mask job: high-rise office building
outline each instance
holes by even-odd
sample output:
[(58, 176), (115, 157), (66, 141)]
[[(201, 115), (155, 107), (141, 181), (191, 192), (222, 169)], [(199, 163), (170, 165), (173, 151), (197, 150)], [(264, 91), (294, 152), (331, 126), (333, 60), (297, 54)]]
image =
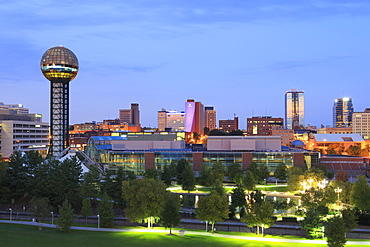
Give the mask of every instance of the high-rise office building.
[(352, 129), (354, 134), (360, 134), (365, 140), (369, 140), (370, 138), (370, 108), (366, 108), (364, 112), (354, 112), (352, 116)]
[(230, 132), (234, 130), (238, 130), (239, 129), (238, 124), (238, 117), (234, 116), (234, 119), (223, 120), (219, 120), (219, 130), (221, 130), (225, 132)]
[(20, 105), (6, 105), (0, 102), (0, 155), (5, 158), (9, 158), (14, 150), (30, 151), (31, 150), (37, 151), (45, 157), (49, 140), (49, 128), (48, 123), (42, 122), (42, 114), (28, 114), (28, 109), (19, 104)]
[(139, 104), (137, 103), (131, 103), (131, 124), (140, 124), (140, 117)]
[(49, 154), (57, 157), (63, 154), (63, 150), (69, 146), (69, 82), (75, 78), (78, 72), (79, 64), (76, 55), (70, 50), (64, 47), (52, 47), (43, 54), (40, 64), (41, 70), (43, 74), (51, 83), (50, 116), (50, 143)]
[(209, 128), (209, 130), (212, 130), (217, 128), (216, 123), (216, 111), (213, 106), (206, 106), (205, 109), (205, 127)]
[(172, 110), (167, 111), (164, 109), (160, 110), (162, 111), (158, 111), (158, 127), (159, 131), (163, 131), (167, 129), (171, 129), (171, 131), (175, 131), (176, 132), (185, 130), (185, 122), (184, 124), (185, 116), (185, 111), (179, 112)]
[(157, 112), (157, 116), (158, 130), (160, 131), (164, 131), (167, 125), (165, 124), (167, 123), (166, 119), (166, 115), (167, 111), (163, 108), (161, 108), (163, 109)]
[(186, 103), (185, 104), (185, 132), (196, 132), (199, 134), (203, 135), (204, 133), (205, 122), (204, 105), (200, 102), (196, 102), (192, 99), (188, 99)]
[(283, 118), (273, 118), (270, 116), (259, 116), (257, 117), (247, 118), (247, 135), (251, 136), (252, 135), (272, 136), (272, 130), (276, 127), (283, 127)]
[(353, 106), (352, 99), (350, 98), (338, 98), (334, 100), (333, 111), (333, 127), (339, 128), (346, 127), (352, 127), (352, 122)]
[(292, 89), (290, 92), (286, 92), (285, 97), (285, 128), (288, 129), (298, 129), (304, 126), (304, 92), (302, 91), (297, 91), (296, 89)]
[(120, 123), (136, 124), (140, 124), (140, 117), (139, 104), (137, 103), (131, 103), (131, 109), (120, 109), (119, 112)]

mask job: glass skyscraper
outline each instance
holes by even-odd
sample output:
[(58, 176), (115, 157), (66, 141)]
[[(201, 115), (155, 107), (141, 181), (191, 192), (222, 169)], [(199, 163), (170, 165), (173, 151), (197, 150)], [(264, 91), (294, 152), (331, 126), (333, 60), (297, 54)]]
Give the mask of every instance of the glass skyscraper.
[(334, 100), (333, 111), (333, 127), (339, 128), (348, 127), (352, 127), (352, 122), (353, 106), (352, 99), (350, 98), (338, 98)]
[(285, 97), (285, 128), (288, 129), (299, 129), (299, 128), (304, 126), (304, 92), (302, 91), (297, 91), (296, 89), (292, 89), (290, 92), (286, 92)]

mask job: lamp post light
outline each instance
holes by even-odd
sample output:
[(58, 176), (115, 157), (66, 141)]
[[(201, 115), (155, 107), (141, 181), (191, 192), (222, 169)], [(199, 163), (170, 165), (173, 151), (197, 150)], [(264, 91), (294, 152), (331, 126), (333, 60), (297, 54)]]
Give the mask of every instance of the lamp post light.
[(98, 228), (100, 228), (100, 215), (97, 215), (98, 224)]
[(340, 197), (339, 198), (341, 191), (342, 193), (342, 189), (339, 187), (338, 187), (334, 190), (338, 195), (338, 213), (339, 211)]
[(321, 181), (319, 181), (318, 186), (320, 189), (324, 189), (326, 186), (327, 182), (325, 179)]
[(53, 224), (53, 214), (55, 213), (51, 212), (52, 219), (51, 217), (52, 221), (52, 226)]
[(11, 222), (12, 220), (12, 208), (9, 208), (10, 216), (9, 218)]
[(338, 187), (335, 189), (335, 191), (338, 195), (338, 202), (340, 202), (340, 200), (339, 196), (342, 191), (342, 189)]

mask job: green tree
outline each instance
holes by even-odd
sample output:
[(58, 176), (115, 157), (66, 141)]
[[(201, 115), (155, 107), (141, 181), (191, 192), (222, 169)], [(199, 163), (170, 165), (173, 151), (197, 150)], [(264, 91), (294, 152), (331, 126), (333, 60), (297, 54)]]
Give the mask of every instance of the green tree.
[(82, 175), (82, 182), (81, 193), (83, 197), (90, 198), (90, 200), (96, 200), (100, 192), (102, 184), (101, 183), (100, 172), (96, 166), (89, 166), (89, 171)]
[(4, 200), (8, 201), (12, 199), (13, 200), (17, 200), (27, 195), (32, 189), (30, 186), (32, 185), (32, 175), (33, 173), (29, 166), (26, 163), (26, 157), (19, 151), (14, 151), (9, 159), (8, 165), (8, 169), (5, 170), (5, 174), (3, 176), (3, 181), (2, 188), (9, 193), (4, 194)]
[(218, 129), (214, 129), (209, 132), (209, 136), (223, 136), (227, 134), (225, 132)]
[(276, 200), (272, 200), (272, 198), (267, 198), (273, 205), (275, 210), (287, 210), (295, 206), (297, 206), (296, 205), (293, 200), (291, 200), (288, 202), (287, 198), (283, 198), (279, 197), (281, 198), (276, 198)]
[(272, 224), (273, 226), (274, 221), (272, 217), (274, 209), (273, 204), (266, 200), (261, 204), (261, 206), (256, 209), (256, 215), (259, 220), (259, 223), (262, 229), (262, 237), (264, 234), (264, 230), (265, 228), (269, 228)]
[(74, 222), (74, 218), (75, 216), (72, 208), (70, 203), (69, 203), (66, 199), (60, 207), (59, 205), (59, 211), (60, 215), (57, 221), (58, 226), (61, 232), (70, 232), (70, 229)]
[(98, 211), (100, 219), (100, 223), (102, 227), (112, 227), (113, 225), (114, 215), (113, 208), (113, 204), (107, 193), (104, 193), (98, 206)]
[(164, 205), (166, 196), (166, 185), (162, 181), (151, 179), (145, 179), (145, 178), (141, 180), (123, 181), (123, 197), (127, 204), (125, 211), (125, 213), (129, 220), (138, 222), (142, 222), (148, 219), (148, 229), (151, 225), (154, 219), (159, 217), (161, 211)]
[(4, 176), (7, 169), (8, 169), (8, 165), (2, 157), (0, 153), (0, 183), (1, 185), (1, 180), (3, 176)]
[(84, 198), (86, 199), (83, 199), (82, 203), (82, 207), (81, 214), (83, 218), (84, 216), (85, 220), (85, 224), (87, 224), (87, 218), (88, 216), (92, 216), (93, 214), (93, 213), (90, 200), (88, 198)]
[(249, 191), (253, 191), (255, 188), (256, 184), (256, 180), (252, 172), (253, 171), (247, 170), (245, 176), (243, 178), (243, 187), (247, 189)]
[(210, 185), (212, 182), (212, 178), (211, 169), (208, 165), (204, 164), (202, 164), (200, 174), (200, 179), (199, 177), (200, 183), (200, 184), (205, 185)]
[(220, 161), (216, 161), (212, 167), (211, 168), (212, 183), (210, 184), (214, 187), (222, 187), (223, 182), (224, 180), (225, 174), (225, 170), (223, 165)]
[(227, 135), (234, 136), (243, 136), (244, 135), (243, 131), (239, 130), (233, 130)]
[(132, 172), (126, 175), (121, 167), (119, 167), (117, 171), (116, 176), (115, 182), (112, 190), (108, 195), (113, 199), (120, 208), (123, 208), (124, 204), (124, 201), (122, 197), (122, 182), (124, 181), (128, 181), (136, 179), (136, 177)]
[(149, 178), (158, 179), (158, 174), (157, 170), (153, 168), (150, 168), (146, 170), (143, 175), (144, 178), (148, 178), (149, 180)]
[(241, 164), (234, 162), (234, 163), (228, 166), (227, 169), (227, 175), (229, 179), (230, 180), (234, 182), (238, 185), (242, 184), (244, 174), (243, 174), (244, 172)]
[(42, 222), (44, 218), (50, 214), (52, 208), (51, 208), (49, 199), (45, 197), (37, 198), (38, 197), (33, 197), (30, 202), (30, 206), (29, 211), (33, 213), (38, 220), (38, 226), (39, 230), (42, 230)]
[(185, 159), (183, 158), (177, 162), (177, 171), (176, 175), (177, 175), (176, 181), (178, 185), (181, 185), (182, 183), (183, 173), (186, 168), (187, 165), (189, 165), (189, 162)]
[(322, 224), (320, 214), (316, 209), (312, 208), (310, 208), (306, 213), (306, 215), (304, 219), (301, 223), (302, 230), (303, 229), (306, 233), (308, 238), (318, 238), (322, 236)]
[(125, 172), (125, 177), (124, 181), (129, 181), (137, 179), (137, 177), (133, 171), (125, 171), (124, 174)]
[(240, 208), (245, 206), (246, 205), (246, 201), (244, 189), (240, 187), (237, 187), (233, 189), (231, 200), (232, 200), (231, 203), (233, 205), (236, 207), (240, 207)]
[(329, 247), (341, 247), (345, 245), (347, 241), (346, 236), (347, 229), (346, 229), (343, 218), (339, 216), (335, 216), (332, 218), (328, 219), (327, 224), (324, 231), (327, 238), (327, 242)]
[[(352, 187), (352, 183), (347, 181), (348, 182), (344, 182), (340, 180), (332, 180), (329, 185), (328, 187), (333, 191), (334, 191), (334, 189), (338, 188), (338, 187), (342, 189), (342, 191), (340, 194), (340, 201), (343, 203), (350, 204), (350, 196)], [(335, 197), (336, 197), (335, 200), (337, 200), (337, 196), (339, 195), (334, 192), (336, 194)]]
[(171, 173), (170, 169), (168, 165), (165, 165), (163, 169), (163, 172), (161, 174), (161, 179), (167, 186), (171, 186), (172, 182), (172, 177), (173, 177)]
[(305, 194), (303, 194), (301, 198), (302, 202), (302, 206), (308, 209), (312, 208), (317, 210), (321, 207), (326, 207), (330, 204), (335, 202), (336, 198), (335, 192), (334, 192), (333, 188), (329, 187), (328, 186), (325, 190), (321, 189), (316, 189), (312, 188), (309, 190), (307, 190)]
[(99, 185), (100, 189), (98, 192), (99, 192), (102, 194), (107, 193), (109, 196), (109, 192), (113, 190), (114, 186), (114, 179), (115, 171), (113, 170), (105, 170), (103, 176), (103, 181), (100, 181), (100, 177), (98, 182), (100, 186)]
[(320, 183), (325, 179), (326, 175), (325, 171), (319, 167), (318, 166), (314, 166), (308, 169), (303, 172), (303, 178), (299, 176), (300, 180), (301, 178), (301, 182), (303, 181), (307, 183), (306, 188), (307, 189), (314, 188), (318, 188), (319, 183)]
[(273, 218), (272, 217), (274, 209), (273, 204), (265, 199), (260, 197), (260, 195), (257, 190), (256, 197), (255, 196), (256, 199), (258, 195), (259, 201), (249, 201), (250, 206), (248, 210), (246, 210), (246, 213), (241, 217), (240, 221), (245, 223), (250, 227), (257, 227), (257, 234), (259, 234), (259, 227), (263, 228), (262, 229), (262, 237), (264, 234), (264, 228), (269, 228), (274, 222)]
[(4, 201), (7, 199), (5, 199), (8, 194), (10, 194), (9, 188), (5, 186), (4, 179), (5, 174), (8, 168), (8, 165), (2, 157), (0, 153), (0, 186), (2, 189), (0, 191), (0, 204), (4, 199)]
[(369, 210), (370, 208), (370, 188), (368, 184), (367, 179), (365, 176), (359, 176), (357, 181), (353, 184), (350, 196), (351, 203), (360, 210)]
[(36, 183), (35, 184), (34, 195), (37, 197), (49, 197), (52, 207), (56, 208), (63, 203), (66, 198), (71, 203), (74, 208), (80, 208), (81, 204), (81, 197), (75, 195), (80, 195), (80, 182), (82, 169), (79, 161), (74, 157), (70, 159), (68, 158), (62, 161), (56, 160), (47, 160), (35, 169), (34, 174)]
[(214, 226), (216, 222), (223, 222), (225, 218), (226, 220), (228, 217), (229, 211), (228, 200), (226, 196), (215, 192), (211, 192), (211, 194), (207, 196), (200, 197), (200, 198), (198, 202), (198, 207), (196, 210), (196, 218), (197, 218), (203, 221), (207, 221), (211, 223), (212, 227), (212, 232), (214, 232)]
[(303, 171), (302, 168), (298, 167), (290, 167), (287, 172), (288, 176), (288, 189), (291, 191), (300, 190), (298, 189), (302, 188), (301, 183), (304, 179)]
[(351, 209), (345, 209), (341, 211), (342, 216), (346, 230), (349, 231), (353, 229), (357, 226), (357, 217), (355, 213), (355, 210)]
[(255, 162), (251, 162), (247, 170), (247, 171), (251, 171), (253, 174), (256, 181), (257, 182), (261, 180), (261, 175), (262, 177), (261, 170), (259, 168), (258, 164)]
[(172, 234), (172, 228), (177, 226), (180, 224), (181, 220), (180, 214), (179, 212), (181, 208), (180, 199), (178, 195), (174, 194), (168, 194), (166, 201), (162, 210), (160, 214), (160, 224), (165, 227), (170, 229), (170, 234)]
[(286, 180), (287, 178), (287, 168), (285, 164), (283, 163), (279, 163), (275, 170), (274, 174), (275, 178), (276, 178), (280, 180)]
[(260, 164), (258, 169), (260, 170), (260, 178), (261, 180), (265, 180), (268, 179), (269, 175), (269, 172), (267, 168), (264, 164)]
[(192, 168), (190, 164), (187, 164), (185, 167), (185, 168), (182, 175), (182, 189), (187, 191), (190, 192), (190, 191), (195, 189), (195, 183), (196, 185), (194, 173)]

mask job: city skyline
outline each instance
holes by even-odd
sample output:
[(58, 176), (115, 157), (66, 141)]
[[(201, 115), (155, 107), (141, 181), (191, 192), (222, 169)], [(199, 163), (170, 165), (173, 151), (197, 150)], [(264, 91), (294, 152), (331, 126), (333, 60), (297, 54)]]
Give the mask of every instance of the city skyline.
[(34, 1), (22, 1), (1, 3), (0, 17), (3, 27), (0, 31), (0, 53), (4, 57), (0, 62), (1, 89), (0, 101), (9, 104), (19, 103), (30, 109), (32, 113), (42, 113), (44, 121), (49, 119), (49, 84), (40, 71), (39, 62), (45, 50), (60, 45), (72, 50), (80, 60), (80, 73), (70, 84), (70, 124), (119, 118), (119, 110), (134, 102), (140, 103), (141, 126), (157, 127), (157, 112), (162, 109), (184, 111), (184, 101), (191, 98), (208, 106), (214, 106), (217, 112), (217, 119), (232, 119), (235, 112), (239, 119), (239, 127), (245, 130), (247, 117), (262, 116), (284, 117), (284, 93), (293, 89), (305, 91), (305, 125), (332, 125), (332, 103), (335, 98), (348, 97), (353, 99), (354, 111), (363, 111), (370, 106), (365, 93), (370, 87), (370, 47), (370, 34), (366, 32), (370, 19), (370, 4), (366, 1), (268, 1), (261, 2), (229, 1), (204, 1), (200, 3), (164, 1), (109, 1), (83, 3), (67, 1), (55, 11), (55, 5)]

